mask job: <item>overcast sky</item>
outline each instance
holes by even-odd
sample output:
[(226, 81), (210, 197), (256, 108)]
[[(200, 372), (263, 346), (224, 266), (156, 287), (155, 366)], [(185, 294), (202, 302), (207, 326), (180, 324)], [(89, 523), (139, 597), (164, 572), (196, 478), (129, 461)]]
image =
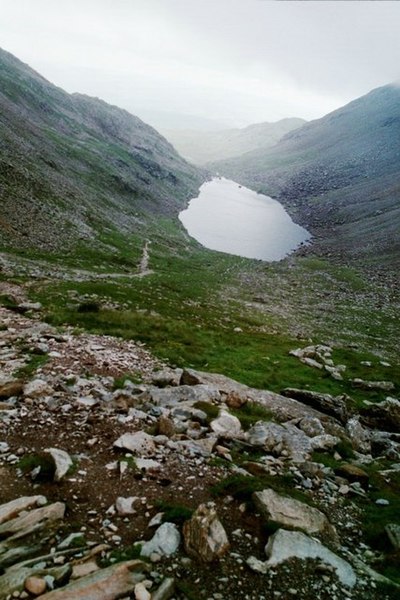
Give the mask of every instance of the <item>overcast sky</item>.
[(0, 45), (34, 68), (51, 81), (70, 92), (77, 91), (97, 96), (123, 107), (140, 116), (150, 115), (150, 111), (167, 111), (244, 125), (255, 122), (271, 121), (290, 116), (317, 118), (374, 88), (400, 79), (400, 2), (336, 1), (278, 2), (260, 0), (0, 0)]

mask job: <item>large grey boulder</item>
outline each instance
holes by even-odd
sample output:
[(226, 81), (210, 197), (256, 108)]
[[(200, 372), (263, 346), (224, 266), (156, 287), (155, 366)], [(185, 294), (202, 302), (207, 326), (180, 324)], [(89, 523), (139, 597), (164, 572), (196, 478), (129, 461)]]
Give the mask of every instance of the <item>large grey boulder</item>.
[(332, 538), (336, 540), (337, 536), (335, 529), (329, 522), (325, 514), (317, 509), (295, 499), (281, 495), (271, 489), (267, 489), (259, 492), (254, 492), (253, 499), (256, 508), (266, 521), (271, 521), (287, 528), (300, 529), (311, 535), (316, 534), (329, 534)]
[(246, 433), (245, 438), (248, 443), (254, 446), (258, 446), (263, 447), (266, 451), (278, 456), (284, 451), (289, 455), (293, 462), (301, 463), (310, 458), (312, 451), (311, 439), (301, 430), (289, 423), (282, 425), (276, 423), (259, 421)]
[(357, 579), (354, 571), (352, 567), (349, 563), (338, 556), (316, 540), (309, 537), (303, 533), (287, 531), (283, 529), (279, 529), (269, 540), (265, 548), (265, 551), (268, 558), (267, 565), (273, 567), (292, 558), (305, 559), (318, 559), (334, 568), (337, 576), (342, 584), (351, 588), (356, 584)]

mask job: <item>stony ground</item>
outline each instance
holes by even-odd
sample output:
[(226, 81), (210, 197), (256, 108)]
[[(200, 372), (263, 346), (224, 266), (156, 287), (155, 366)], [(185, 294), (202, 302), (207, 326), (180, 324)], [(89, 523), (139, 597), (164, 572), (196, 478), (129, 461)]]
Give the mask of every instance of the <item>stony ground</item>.
[[(221, 376), (170, 369), (152, 357), (142, 345), (105, 336), (75, 333), (70, 329), (56, 330), (41, 320), (40, 306), (27, 304), (23, 288), (3, 282), (1, 292), (13, 296), (20, 307), (12, 311), (0, 307), (0, 599), (16, 598), (75, 599), (234, 599), (259, 600), (273, 598), (369, 599), (396, 598), (399, 591), (374, 570), (383, 556), (367, 547), (362, 538), (362, 513), (356, 499), (368, 497), (368, 473), (358, 466), (372, 464), (371, 445), (380, 440), (382, 459), (392, 458), (391, 472), (396, 472), (400, 465), (399, 412), (398, 400), (389, 400), (384, 421), (394, 426), (384, 434), (355, 415), (344, 415), (336, 399), (312, 397), (313, 408), (292, 398), (248, 388)], [(325, 452), (341, 464), (341, 474), (312, 460), (314, 451)], [(353, 447), (356, 460), (345, 462), (338, 452), (338, 443), (344, 440)], [(299, 356), (308, 360), (329, 360), (329, 349), (315, 349)], [(240, 413), (259, 416), (245, 427)], [(215, 485), (235, 476), (234, 483), (223, 486), (215, 494)], [(398, 529), (394, 528), (393, 544), (398, 543)]]

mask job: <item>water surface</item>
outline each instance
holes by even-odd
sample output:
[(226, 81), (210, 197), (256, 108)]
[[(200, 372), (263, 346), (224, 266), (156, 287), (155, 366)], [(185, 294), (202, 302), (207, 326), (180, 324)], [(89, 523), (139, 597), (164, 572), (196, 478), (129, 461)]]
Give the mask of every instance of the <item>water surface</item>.
[(206, 248), (240, 256), (268, 261), (280, 260), (304, 243), (310, 240), (311, 236), (304, 228), (294, 223), (281, 204), (269, 197), (255, 192), (232, 181), (224, 178), (215, 178), (201, 186), (199, 196), (191, 200), (187, 209), (181, 212), (179, 217), (189, 234)]

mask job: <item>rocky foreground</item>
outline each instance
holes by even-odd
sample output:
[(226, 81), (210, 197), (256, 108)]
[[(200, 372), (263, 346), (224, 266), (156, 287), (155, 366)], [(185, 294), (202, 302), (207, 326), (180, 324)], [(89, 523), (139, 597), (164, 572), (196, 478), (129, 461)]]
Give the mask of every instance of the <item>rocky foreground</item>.
[[(18, 311), (0, 308), (0, 599), (40, 597), (44, 600), (182, 599), (249, 600), (300, 598), (359, 599), (398, 598), (400, 587), (380, 573), (388, 560), (395, 565), (400, 551), (400, 527), (395, 523), (386, 524), (384, 550), (369, 547), (364, 532), (366, 510), (386, 513), (392, 500), (378, 496), (370, 478), (374, 472), (389, 486), (400, 473), (400, 401), (391, 397), (379, 405), (365, 406), (357, 415), (344, 399), (301, 390), (285, 390), (283, 395), (252, 389), (220, 375), (168, 368), (152, 357), (141, 345), (112, 338), (56, 329), (41, 320), (40, 306), (27, 304), (13, 289), (16, 296)], [(329, 348), (294, 352), (298, 358), (331, 367), (333, 376), (340, 377), (343, 369), (329, 363)], [(368, 382), (358, 385), (386, 385), (390, 392), (390, 382)]]

